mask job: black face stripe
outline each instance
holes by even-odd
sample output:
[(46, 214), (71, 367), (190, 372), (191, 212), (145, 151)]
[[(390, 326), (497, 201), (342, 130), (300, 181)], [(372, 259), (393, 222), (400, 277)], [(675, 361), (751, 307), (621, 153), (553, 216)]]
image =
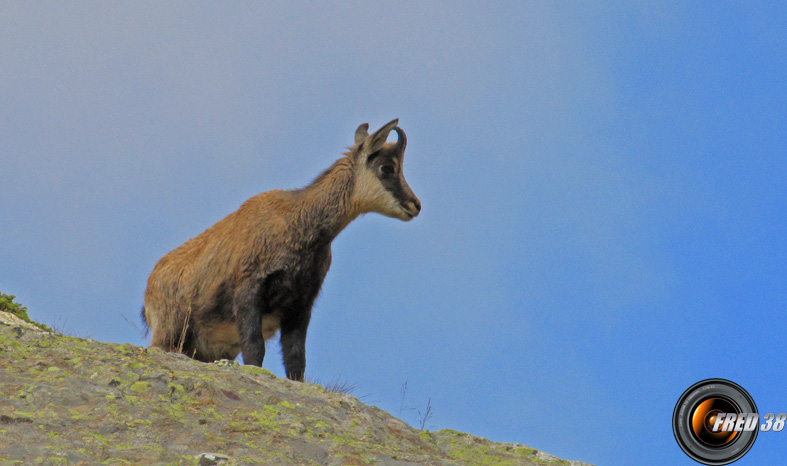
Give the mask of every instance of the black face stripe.
[(380, 172), (377, 173), (378, 178), (383, 186), (395, 199), (401, 203), (405, 202), (410, 199), (405, 192), (404, 187), (402, 174), (397, 172), (395, 168), (394, 173), (388, 174)]
[(399, 177), (394, 175), (393, 177), (381, 179), (382, 184), (387, 191), (391, 193), (394, 198), (401, 203), (403, 203), (409, 200), (409, 198), (405, 193), (403, 186)]
[(366, 158), (366, 166), (373, 170), (379, 169), (380, 166), (386, 163), (396, 163), (398, 160), (399, 154), (394, 148), (387, 145), (377, 151), (372, 153)]
[[(367, 159), (367, 168), (373, 172), (386, 190), (401, 204), (411, 200), (411, 196), (406, 193), (404, 176), (401, 170), (401, 161), (399, 157), (400, 154), (392, 148), (384, 148), (372, 154)], [(394, 169), (393, 173), (386, 173), (380, 168), (385, 165), (392, 165)]]
[(371, 154), (367, 157), (367, 165), (370, 165), (377, 157), (381, 155), (382, 151), (383, 150), (379, 150)]
[(371, 154), (367, 157), (366, 162), (367, 167), (373, 170), (377, 169), (382, 165), (389, 163), (394, 163), (397, 158), (398, 160), (398, 154), (388, 148), (383, 148)]

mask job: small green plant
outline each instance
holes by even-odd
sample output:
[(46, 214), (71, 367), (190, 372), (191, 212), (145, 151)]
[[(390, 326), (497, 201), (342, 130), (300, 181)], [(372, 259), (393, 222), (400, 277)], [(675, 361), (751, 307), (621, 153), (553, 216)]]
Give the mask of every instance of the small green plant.
[(8, 312), (27, 322), (47, 331), (52, 331), (52, 329), (44, 325), (30, 319), (27, 313), (27, 308), (21, 304), (14, 302), (16, 295), (10, 295), (0, 292), (0, 311)]
[(0, 311), (9, 312), (24, 320), (29, 322), (30, 320), (27, 314), (27, 308), (21, 304), (13, 302), (16, 296), (12, 295), (8, 295), (0, 292)]

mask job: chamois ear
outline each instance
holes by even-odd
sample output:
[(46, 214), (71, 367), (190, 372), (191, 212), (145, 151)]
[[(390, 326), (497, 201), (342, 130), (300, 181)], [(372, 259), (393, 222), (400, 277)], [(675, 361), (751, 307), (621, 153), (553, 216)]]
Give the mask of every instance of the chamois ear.
[(368, 133), (369, 123), (362, 123), (357, 129), (355, 133), (355, 144), (360, 145), (367, 136), (368, 138)]
[(398, 119), (394, 119), (378, 130), (368, 138), (370, 138), (367, 149), (369, 154), (373, 153), (381, 149), (386, 141), (389, 134), (398, 123)]

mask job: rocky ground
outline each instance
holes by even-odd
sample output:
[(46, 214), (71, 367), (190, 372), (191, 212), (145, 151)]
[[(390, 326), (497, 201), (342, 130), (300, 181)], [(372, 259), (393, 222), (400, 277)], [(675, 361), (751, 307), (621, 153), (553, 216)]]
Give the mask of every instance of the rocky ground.
[(286, 465), (378, 465), (383, 466), (444, 465), (563, 465), (580, 466), (586, 463), (565, 461), (523, 445), (499, 443), (450, 430), (431, 432), (417, 430), (376, 407), (365, 405), (351, 395), (329, 392), (320, 386), (280, 379), (263, 369), (225, 361), (212, 364), (199, 363), (182, 356), (127, 344), (119, 345), (69, 337), (42, 330), (4, 312), (0, 312), (0, 464), (87, 464)]

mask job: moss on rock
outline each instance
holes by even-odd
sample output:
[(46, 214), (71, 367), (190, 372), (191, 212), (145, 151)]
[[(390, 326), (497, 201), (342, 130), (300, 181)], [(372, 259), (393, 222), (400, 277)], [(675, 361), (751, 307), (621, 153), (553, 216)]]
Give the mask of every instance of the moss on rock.
[[(563, 461), (519, 444), (501, 444), (451, 430), (433, 432), (419, 431), (379, 409), (365, 405), (351, 395), (327, 392), (319, 386), (280, 379), (264, 369), (227, 362), (207, 364), (155, 349), (98, 342), (44, 332), (18, 317), (0, 321), (0, 414), (0, 457), (1, 464), (153, 464), (390, 465), (543, 465)], [(585, 463), (564, 462), (576, 466)]]

